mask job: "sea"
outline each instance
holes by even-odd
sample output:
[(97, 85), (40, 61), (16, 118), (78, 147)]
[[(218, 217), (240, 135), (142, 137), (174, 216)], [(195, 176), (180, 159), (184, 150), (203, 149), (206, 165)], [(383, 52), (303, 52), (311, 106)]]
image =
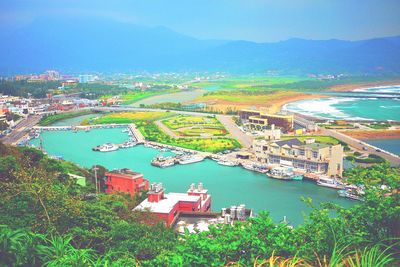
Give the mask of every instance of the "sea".
[(382, 86), (363, 89), (356, 89), (351, 92), (334, 92), (328, 93), (333, 97), (297, 101), (285, 105), (283, 109), (311, 116), (335, 120), (363, 120), (400, 121), (400, 86)]

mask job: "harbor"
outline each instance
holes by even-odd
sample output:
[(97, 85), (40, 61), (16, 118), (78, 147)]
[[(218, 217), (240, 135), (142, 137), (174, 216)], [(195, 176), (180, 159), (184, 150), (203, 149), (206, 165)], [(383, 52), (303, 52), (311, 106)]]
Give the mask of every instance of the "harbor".
[[(303, 213), (311, 210), (301, 201), (301, 197), (311, 197), (315, 203), (330, 201), (348, 207), (355, 203), (337, 195), (337, 191), (317, 185), (313, 182), (305, 181), (295, 181), (291, 182), (268, 178), (265, 173), (249, 170), (239, 166), (230, 167), (218, 164), (216, 160), (207, 157), (202, 161), (190, 164), (178, 165), (166, 168), (159, 168), (151, 165), (151, 161), (157, 156), (161, 154), (166, 157), (175, 155), (170, 151), (161, 152), (159, 148), (140, 145), (107, 153), (99, 153), (91, 150), (95, 145), (109, 143), (122, 143), (128, 138), (127, 133), (123, 133), (120, 128), (106, 128), (104, 129), (94, 129), (88, 132), (82, 130), (75, 133), (71, 131), (43, 131), (41, 137), (45, 151), (50, 155), (61, 155), (66, 160), (74, 162), (83, 167), (90, 168), (94, 165), (102, 165), (111, 170), (115, 169), (128, 168), (143, 173), (150, 182), (162, 182), (168, 192), (177, 192), (186, 191), (187, 184), (202, 182), (207, 186), (213, 196), (213, 211), (219, 211), (229, 203), (244, 203), (253, 209), (255, 213), (264, 210), (270, 211), (272, 217), (279, 223), (285, 215), (292, 224), (300, 224), (303, 220)], [(242, 164), (249, 163), (248, 168), (252, 168), (249, 160), (241, 159)], [(39, 145), (39, 139), (32, 139), (31, 144)], [(219, 158), (224, 156), (215, 154)], [(185, 149), (181, 151), (191, 151)]]

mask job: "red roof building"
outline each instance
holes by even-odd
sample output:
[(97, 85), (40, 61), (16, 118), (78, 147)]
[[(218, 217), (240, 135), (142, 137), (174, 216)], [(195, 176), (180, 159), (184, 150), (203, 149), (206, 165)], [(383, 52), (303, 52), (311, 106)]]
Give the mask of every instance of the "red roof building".
[(147, 211), (151, 212), (164, 221), (170, 227), (178, 217), (180, 212), (211, 212), (211, 195), (208, 194), (208, 190), (204, 189), (202, 183), (199, 183), (197, 189), (193, 183), (187, 192), (188, 193), (172, 193), (164, 194), (165, 191), (161, 183), (156, 183), (151, 185), (150, 189), (148, 193), (148, 198), (146, 199), (133, 210), (136, 211)]
[(110, 172), (105, 173), (106, 180), (104, 184), (108, 187), (105, 191), (108, 195), (116, 192), (120, 192), (127, 193), (133, 196), (138, 193), (149, 190), (149, 181), (143, 177), (143, 174), (135, 172), (131, 170), (127, 169), (120, 169), (122, 170), (117, 170)]

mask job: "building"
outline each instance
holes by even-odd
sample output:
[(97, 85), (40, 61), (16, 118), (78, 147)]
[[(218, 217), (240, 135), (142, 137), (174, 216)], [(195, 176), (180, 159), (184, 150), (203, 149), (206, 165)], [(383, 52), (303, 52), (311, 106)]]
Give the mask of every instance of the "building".
[(141, 192), (149, 190), (149, 181), (144, 178), (143, 174), (135, 172), (129, 169), (114, 170), (116, 171), (106, 172), (105, 175), (106, 179), (105, 184), (107, 186), (106, 193), (109, 194), (120, 192), (127, 193), (133, 196)]
[(281, 137), (281, 131), (280, 129), (276, 129), (274, 124), (272, 124), (270, 128), (269, 128), (264, 131), (266, 141), (267, 140), (279, 140)]
[(294, 139), (278, 141), (255, 140), (253, 146), (256, 157), (258, 161), (269, 164), (277, 164), (294, 167), (310, 173), (317, 173), (326, 174), (330, 176), (342, 176), (343, 168), (343, 147), (340, 145), (333, 145), (316, 143), (314, 139), (307, 139), (304, 143), (295, 138)]
[(96, 81), (99, 78), (95, 75), (87, 74), (82, 74), (84, 75), (79, 75), (79, 83), (88, 83)]
[(208, 190), (204, 189), (203, 184), (199, 182), (197, 189), (193, 183), (186, 193), (171, 193), (165, 194), (165, 190), (160, 182), (151, 185), (147, 198), (133, 210), (136, 211), (148, 211), (154, 214), (165, 222), (166, 225), (170, 226), (175, 222), (181, 212), (203, 213), (207, 213), (211, 211), (211, 195), (208, 194)]
[(252, 129), (261, 130), (263, 131), (268, 129), (268, 126), (273, 124), (277, 127), (282, 129), (283, 132), (287, 132), (292, 130), (294, 126), (294, 115), (284, 115), (270, 114), (266, 108), (262, 108), (259, 110), (244, 109), (239, 111), (239, 116), (243, 124), (243, 125), (247, 126)]

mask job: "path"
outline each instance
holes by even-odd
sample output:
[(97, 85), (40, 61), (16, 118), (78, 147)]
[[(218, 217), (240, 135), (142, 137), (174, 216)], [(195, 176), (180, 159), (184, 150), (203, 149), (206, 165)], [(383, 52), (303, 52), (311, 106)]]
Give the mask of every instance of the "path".
[(175, 139), (178, 139), (179, 137), (179, 136), (165, 125), (160, 121), (155, 121), (155, 124), (164, 132)]
[(253, 142), (253, 137), (245, 134), (245, 133), (240, 130), (240, 129), (233, 120), (232, 116), (226, 115), (217, 115), (216, 117), (224, 126), (230, 133), (232, 137), (236, 139), (242, 144), (244, 148), (250, 148)]

